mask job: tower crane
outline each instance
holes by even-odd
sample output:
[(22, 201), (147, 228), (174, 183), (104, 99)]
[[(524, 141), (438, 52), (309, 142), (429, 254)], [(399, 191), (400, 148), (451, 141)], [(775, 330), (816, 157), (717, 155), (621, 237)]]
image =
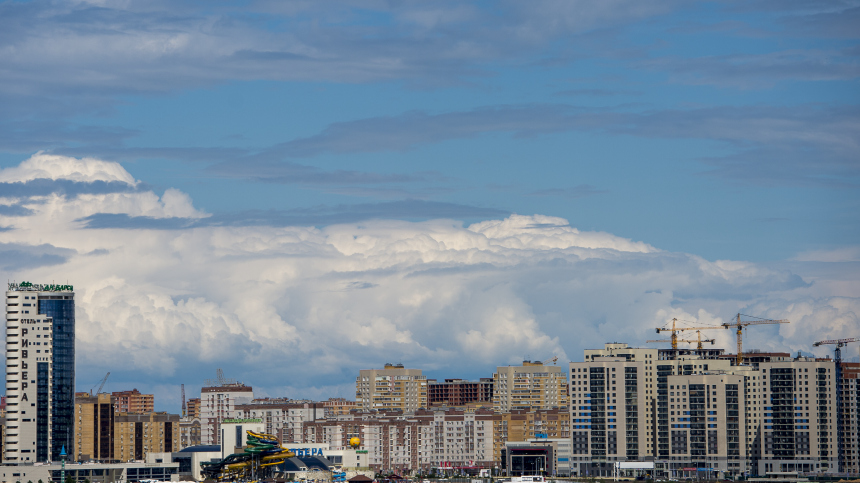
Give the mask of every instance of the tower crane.
[(558, 358), (557, 356), (552, 357), (552, 358), (542, 362), (541, 364), (543, 365), (547, 365), (549, 363), (555, 364), (557, 362)]
[[(690, 343), (697, 343), (697, 349), (702, 350), (702, 342), (709, 342), (713, 345), (716, 339), (701, 339), (701, 330), (696, 330), (697, 335), (697, 339), (676, 339), (677, 342)], [(671, 342), (671, 339), (663, 339), (661, 340), (649, 340), (645, 342), (652, 343)], [(717, 328), (716, 326), (712, 328)]]
[[(750, 325), (784, 324), (791, 322), (785, 319), (766, 319), (738, 313), (735, 322), (721, 324), (724, 328), (736, 327), (737, 343), (737, 349), (736, 364), (741, 365), (743, 361), (742, 340), (743, 329)], [(741, 316), (756, 319), (754, 320), (741, 320)]]
[(835, 345), (835, 368), (836, 390), (837, 412), (837, 446), (838, 472), (844, 471), (844, 421), (842, 395), (842, 377), (841, 354), (841, 348), (851, 342), (860, 342), (860, 338), (859, 337), (831, 340), (826, 340), (815, 342), (812, 346), (817, 347), (823, 345)]
[[(98, 395), (102, 390), (105, 385), (108, 378), (110, 374), (110, 372), (108, 372), (100, 382), (100, 384), (98, 390), (94, 395)], [(90, 392), (91, 397), (93, 394), (93, 390), (95, 387), (94, 385)]]
[(673, 351), (677, 349), (678, 337), (677, 333), (681, 331), (694, 330), (705, 330), (721, 328), (718, 326), (692, 327), (676, 327), (676, 323), (678, 322), (678, 318), (673, 318), (671, 322), (672, 322), (672, 328), (664, 327), (656, 328), (656, 333), (665, 332), (671, 332), (669, 341), (671, 342)]

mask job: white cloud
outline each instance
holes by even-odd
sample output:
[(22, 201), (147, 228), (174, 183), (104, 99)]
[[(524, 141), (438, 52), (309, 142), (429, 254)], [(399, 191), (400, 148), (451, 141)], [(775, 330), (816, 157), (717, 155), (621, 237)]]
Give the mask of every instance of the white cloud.
[[(77, 289), (78, 351), (82, 385), (111, 370), (115, 383), (125, 380), (167, 391), (177, 383), (199, 384), (218, 367), (275, 397), (284, 387), (296, 392), (287, 396), (315, 395), (349, 385), (358, 370), (398, 361), (442, 377), (489, 377), (496, 365), (516, 363), (523, 358), (581, 360), (581, 351), (614, 340), (640, 346), (673, 316), (694, 324), (717, 325), (738, 311), (764, 317), (792, 319), (793, 325), (750, 329), (745, 347), (810, 351), (812, 340), (853, 335), (859, 330), (860, 299), (817, 292), (793, 274), (747, 262), (705, 260), (694, 255), (662, 251), (644, 243), (602, 233), (579, 231), (560, 218), (518, 215), (463, 226), (449, 220), (414, 222), (384, 220), (324, 227), (203, 227), (181, 230), (84, 229), (74, 220), (97, 213), (161, 217), (203, 216), (185, 194), (170, 189), (162, 196), (147, 192), (52, 196), (29, 202), (30, 216), (0, 217), (0, 225), (16, 227), (0, 233), (0, 242), (20, 246), (53, 245), (66, 250), (59, 264), (19, 268), (6, 275), (10, 280), (67, 281)], [(98, 177), (121, 180), (131, 179), (119, 165), (96, 160), (53, 157), (56, 177)], [(717, 338), (717, 347), (734, 348), (733, 333), (723, 330), (704, 335)], [(24, 178), (37, 169), (30, 159), (11, 171)]]
[[(155, 192), (132, 189), (125, 191), (101, 193), (83, 191), (77, 194), (60, 191), (46, 194), (38, 193), (27, 197), (20, 193), (10, 194), (0, 192), (0, 205), (20, 205), (33, 213), (26, 217), (0, 217), (0, 226), (15, 227), (23, 238), (53, 240), (60, 234), (80, 241), (83, 245), (74, 248), (93, 250), (100, 246), (101, 241), (92, 237), (93, 233), (75, 230), (82, 225), (78, 220), (91, 215), (103, 213), (156, 218), (203, 218), (210, 215), (196, 209), (188, 195), (170, 187), (159, 197)], [(69, 181), (85, 184), (101, 182), (127, 184), (130, 188), (138, 186), (139, 182), (118, 163), (89, 158), (78, 158), (40, 153), (34, 155), (17, 166), (0, 170), (0, 182), (13, 183), (36, 180)]]
[(93, 182), (97, 181), (112, 182), (117, 181), (133, 186), (137, 185), (137, 181), (123, 168), (117, 163), (90, 158), (77, 159), (65, 156), (46, 154), (42, 152), (38, 152), (17, 166), (0, 170), (0, 182), (24, 182), (37, 179), (49, 179), (53, 180), (62, 179), (78, 182)]

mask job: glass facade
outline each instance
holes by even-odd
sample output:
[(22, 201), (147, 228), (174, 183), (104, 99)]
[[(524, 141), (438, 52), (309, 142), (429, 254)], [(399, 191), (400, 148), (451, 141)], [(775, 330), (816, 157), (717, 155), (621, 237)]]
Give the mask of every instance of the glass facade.
[(71, 450), (74, 431), (75, 352), (75, 307), (73, 294), (60, 292), (47, 295), (40, 295), (38, 302), (38, 313), (52, 317), (53, 321), (52, 379), (51, 424), (52, 443), (50, 459), (59, 462), (61, 449), (65, 446), (67, 452)]
[(49, 458), (48, 432), (49, 396), (49, 364), (46, 362), (37, 362), (37, 383), (36, 418), (37, 423), (36, 454), (37, 461), (47, 461)]

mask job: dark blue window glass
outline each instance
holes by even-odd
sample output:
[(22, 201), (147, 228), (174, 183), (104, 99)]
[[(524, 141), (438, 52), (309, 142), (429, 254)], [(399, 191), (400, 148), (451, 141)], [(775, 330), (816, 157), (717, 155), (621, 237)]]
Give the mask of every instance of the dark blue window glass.
[(36, 443), (36, 453), (37, 461), (47, 461), (49, 458), (48, 433), (49, 425), (48, 415), (49, 411), (49, 364), (46, 362), (37, 362), (37, 386), (36, 409), (37, 434)]
[(52, 317), (53, 321), (53, 333), (54, 341), (52, 355), (52, 386), (51, 419), (52, 438), (51, 459), (59, 462), (61, 449), (65, 446), (67, 453), (71, 451), (74, 431), (75, 350), (75, 308), (73, 295), (59, 295), (43, 296), (39, 301), (39, 313)]

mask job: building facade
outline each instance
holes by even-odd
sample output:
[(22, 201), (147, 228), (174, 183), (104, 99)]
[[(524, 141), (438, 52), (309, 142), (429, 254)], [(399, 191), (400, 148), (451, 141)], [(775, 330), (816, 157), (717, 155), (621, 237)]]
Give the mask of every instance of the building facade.
[(194, 418), (200, 418), (201, 398), (192, 398), (187, 401), (186, 406), (186, 417), (193, 419)]
[(860, 363), (842, 363), (841, 409), (842, 415), (842, 429), (841, 433), (842, 439), (842, 472), (860, 473), (860, 416), (858, 412), (860, 408)]
[(650, 426), (646, 409), (646, 359), (636, 360), (632, 357), (606, 356), (602, 357), (590, 357), (589, 361), (578, 363), (570, 363), (571, 404), (570, 408), (572, 445), (572, 473), (576, 475), (609, 475), (616, 461), (640, 461), (648, 456), (649, 441), (647, 436)]
[(547, 409), (568, 407), (568, 390), (566, 373), (561, 367), (544, 365), (540, 362), (524, 361), (522, 366), (499, 366), (493, 376), (493, 408), (497, 411), (508, 411), (521, 408)]
[(303, 422), (316, 420), (325, 416), (326, 408), (323, 402), (319, 402), (304, 400), (295, 400), (284, 398), (267, 398), (263, 399), (255, 399), (245, 404), (237, 404), (234, 412), (236, 418), (249, 419), (257, 418), (261, 419), (266, 433), (277, 436), (282, 443), (294, 443), (303, 442), (302, 427)]
[(356, 379), (356, 403), (359, 408), (366, 411), (373, 410), (390, 410), (413, 411), (428, 407), (428, 393), (427, 380), (420, 369), (405, 369), (402, 364), (386, 364), (383, 369), (361, 370), (359, 375)]
[(6, 295), (6, 319), (7, 339), (6, 362), (7, 442), (3, 454), (3, 461), (9, 463), (28, 463), (58, 460), (62, 447), (72, 448), (74, 435), (75, 337), (74, 291), (71, 285), (46, 285), (24, 282), (9, 283)]
[(180, 417), (176, 414), (160, 413), (153, 412), (146, 414), (115, 414), (114, 435), (114, 454), (116, 459), (122, 462), (136, 460), (144, 460), (149, 453), (168, 453), (179, 450), (180, 441), (179, 422)]
[[(720, 349), (680, 351), (630, 348), (625, 344), (612, 343), (599, 350), (586, 350), (584, 363), (570, 363), (571, 395), (572, 474), (582, 476), (608, 476), (617, 462), (653, 462), (658, 475), (673, 477), (721, 477), (725, 475), (764, 475), (770, 472), (835, 472), (839, 464), (839, 442), (837, 430), (836, 374), (834, 361), (777, 353), (750, 352), (743, 365), (735, 365), (735, 356), (725, 356)], [(849, 405), (855, 386), (851, 375), (842, 375), (843, 405), (842, 459), (845, 471), (850, 470), (853, 434), (857, 416)], [(623, 392), (620, 376), (624, 372)]]
[(87, 392), (76, 396), (75, 407), (75, 430), (74, 443), (71, 449), (71, 461), (88, 461), (93, 460), (97, 461), (110, 462), (115, 460), (114, 449), (114, 401), (110, 394), (89, 395)]
[(253, 388), (239, 383), (230, 383), (217, 386), (206, 386), (201, 388), (200, 409), (201, 441), (203, 445), (213, 445), (220, 444), (220, 424), (225, 419), (241, 417), (235, 406), (250, 403), (253, 398)]
[(756, 434), (750, 435), (753, 441), (758, 440), (753, 449), (757, 473), (763, 475), (767, 472), (837, 472), (837, 432), (836, 375), (835, 364), (833, 360), (798, 357), (790, 361), (764, 362), (759, 364), (757, 385), (748, 387), (748, 400), (764, 401), (756, 405), (757, 410), (753, 415)]
[(141, 394), (139, 390), (135, 388), (129, 391), (122, 391), (112, 392), (111, 395), (114, 399), (114, 408), (116, 413), (136, 413), (138, 414), (154, 412), (154, 394)]
[(493, 401), (493, 378), (482, 378), (478, 381), (469, 381), (461, 379), (446, 379), (441, 383), (431, 380), (428, 383), (428, 401), (430, 406), (451, 406), (484, 405), (492, 407)]

